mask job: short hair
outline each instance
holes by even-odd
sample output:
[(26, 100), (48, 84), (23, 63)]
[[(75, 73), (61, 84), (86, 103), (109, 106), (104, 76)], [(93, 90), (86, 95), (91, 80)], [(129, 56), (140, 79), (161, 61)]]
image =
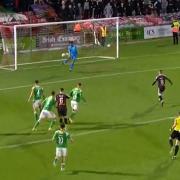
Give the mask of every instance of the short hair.
[(79, 82), (78, 85), (79, 86), (81, 86), (83, 84)]
[(64, 91), (64, 88), (60, 88), (60, 91)]
[(35, 83), (38, 84), (39, 82), (39, 80), (35, 80)]
[(54, 95), (55, 95), (55, 91), (52, 91), (51, 94)]
[(64, 129), (65, 128), (65, 124), (63, 122), (60, 126), (61, 129)]

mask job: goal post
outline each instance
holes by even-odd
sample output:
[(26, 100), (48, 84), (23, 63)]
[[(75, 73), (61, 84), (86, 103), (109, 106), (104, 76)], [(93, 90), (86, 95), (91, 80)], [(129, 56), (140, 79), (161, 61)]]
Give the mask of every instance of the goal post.
[[(63, 52), (67, 52), (67, 47), (70, 40), (74, 41), (78, 48), (78, 63), (81, 63), (83, 58), (83, 63), (91, 61), (105, 60), (112, 59), (119, 59), (119, 17), (115, 17), (113, 18), (109, 18), (93, 19), (73, 21), (55, 22), (32, 24), (23, 24), (19, 25), (9, 26), (9, 32), (11, 29), (11, 35), (8, 37), (3, 34), (5, 26), (1, 26), (1, 34), (4, 44), (8, 44), (8, 50), (11, 46), (11, 52), (6, 53), (11, 55), (10, 59), (4, 64), (0, 67), (10, 67), (16, 70), (21, 66), (30, 65), (32, 66), (38, 64), (53, 63), (57, 65), (62, 64), (58, 62), (64, 61), (61, 55)], [(105, 45), (102, 44), (102, 38), (101, 27), (105, 26), (107, 30), (107, 35), (105, 39)]]
[(13, 70), (15, 69), (14, 54), (14, 38), (13, 40), (14, 35), (13, 32), (14, 34), (13, 26), (0, 26), (0, 37), (2, 45), (1, 57), (0, 66), (1, 69)]

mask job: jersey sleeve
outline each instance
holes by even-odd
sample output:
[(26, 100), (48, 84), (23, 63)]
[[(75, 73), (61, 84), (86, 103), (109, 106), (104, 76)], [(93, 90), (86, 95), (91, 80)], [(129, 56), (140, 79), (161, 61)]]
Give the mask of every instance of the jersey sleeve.
[(71, 136), (70, 135), (67, 131), (66, 134), (67, 139), (70, 139)]
[(53, 136), (52, 140), (55, 140), (57, 135), (57, 131), (56, 131)]

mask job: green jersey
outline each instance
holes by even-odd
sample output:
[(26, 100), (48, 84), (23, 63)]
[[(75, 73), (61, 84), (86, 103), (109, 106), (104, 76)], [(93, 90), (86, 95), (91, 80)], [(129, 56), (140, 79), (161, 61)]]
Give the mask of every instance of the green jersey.
[(33, 86), (33, 92), (34, 98), (33, 96), (33, 101), (40, 100), (43, 98), (43, 88), (39, 86)]
[(77, 102), (80, 102), (83, 96), (82, 95), (82, 90), (81, 89), (76, 87), (77, 88), (73, 88), (70, 93), (70, 97), (72, 97), (72, 101), (73, 100)]
[(45, 99), (43, 109), (46, 110), (51, 111), (55, 105), (56, 103), (55, 98), (52, 96), (50, 96)]
[(58, 147), (67, 148), (68, 142), (68, 141), (70, 138), (70, 134), (67, 132), (65, 132), (61, 130), (57, 130), (57, 132), (56, 130), (53, 136), (53, 139), (56, 143), (56, 147)]

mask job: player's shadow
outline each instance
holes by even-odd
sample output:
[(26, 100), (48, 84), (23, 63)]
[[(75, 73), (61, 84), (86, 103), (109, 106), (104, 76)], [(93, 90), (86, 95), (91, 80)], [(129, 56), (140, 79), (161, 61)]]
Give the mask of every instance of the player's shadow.
[(37, 133), (29, 132), (15, 133), (11, 132), (13, 133), (0, 133), (0, 136), (27, 136), (36, 135), (40, 135), (47, 134), (47, 132), (35, 132)]
[(143, 117), (150, 113), (154, 111), (154, 109), (160, 104), (158, 103), (157, 103), (153, 105), (149, 107), (149, 108), (142, 112), (138, 112), (134, 113), (131, 117), (131, 119), (135, 119)]
[(165, 179), (166, 176), (170, 167), (171, 167), (175, 160), (171, 160), (170, 158), (158, 164), (154, 169), (149, 175), (146, 176), (148, 176), (147, 179), (148, 180)]
[(80, 173), (89, 174), (105, 175), (114, 176), (112, 175), (119, 176), (129, 176), (136, 177), (145, 176), (144, 174), (140, 173), (130, 173), (126, 172), (112, 171), (108, 171), (92, 170), (75, 170), (71, 172), (70, 171), (69, 175), (79, 175)]
[(171, 108), (180, 107), (180, 104), (173, 104), (172, 106), (171, 104)]

